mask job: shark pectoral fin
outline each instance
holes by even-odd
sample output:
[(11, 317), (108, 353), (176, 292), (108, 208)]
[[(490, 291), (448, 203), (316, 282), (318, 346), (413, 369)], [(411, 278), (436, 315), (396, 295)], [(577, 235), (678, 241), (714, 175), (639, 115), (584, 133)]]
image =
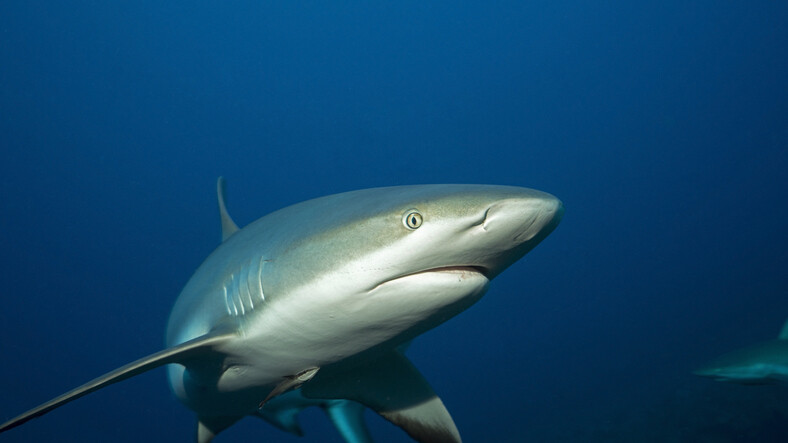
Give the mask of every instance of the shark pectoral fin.
[(347, 443), (371, 443), (374, 442), (363, 418), (364, 410), (364, 406), (356, 402), (345, 400), (330, 400), (323, 408), (326, 413), (329, 417), (334, 425)]
[(448, 411), (425, 379), (406, 357), (396, 351), (392, 351), (372, 361), (352, 367), (342, 366), (324, 368), (308, 383), (301, 388), (304, 396), (309, 398), (340, 399), (349, 399), (363, 404), (401, 428), (418, 442), (461, 442), (460, 435)]
[(217, 181), (217, 196), (220, 214), (222, 231), (222, 241), (224, 241), (240, 229), (231, 218), (226, 208), (225, 199), (226, 199), (225, 192), (225, 181), (223, 177), (219, 177)]
[(218, 433), (226, 429), (243, 417), (241, 416), (210, 416), (208, 417), (199, 417), (197, 425), (197, 435), (196, 439), (197, 443), (210, 443)]
[(210, 351), (215, 346), (223, 342), (233, 335), (222, 332), (217, 332), (204, 335), (178, 345), (147, 356), (107, 373), (20, 415), (0, 425), (0, 432), (16, 427), (32, 419), (45, 414), (58, 407), (111, 384), (116, 383), (160, 366), (171, 363), (185, 363), (192, 358), (199, 357)]

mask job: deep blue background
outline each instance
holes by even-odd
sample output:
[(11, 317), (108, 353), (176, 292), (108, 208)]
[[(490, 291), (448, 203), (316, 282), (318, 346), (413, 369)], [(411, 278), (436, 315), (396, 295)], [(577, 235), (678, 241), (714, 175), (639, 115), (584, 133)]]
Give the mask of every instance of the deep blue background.
[[(565, 202), (563, 224), (534, 251), (498, 278), (481, 303), (415, 342), (408, 353), (445, 401), (466, 441), (780, 441), (788, 430), (788, 389), (776, 387), (742, 387), (718, 384), (689, 375), (692, 368), (723, 351), (775, 336), (788, 314), (788, 11), (785, 2), (632, 1), (352, 2), (145, 1), (129, 2), (9, 0), (0, 3), (0, 298), (0, 419), (7, 418), (131, 360), (161, 348), (167, 315), (183, 283), (220, 240), (213, 181), (220, 174), (228, 178), (230, 211), (240, 226), (285, 205), (330, 193), (384, 185), (456, 182), (522, 185), (553, 193)], [(190, 441), (195, 418), (171, 396), (161, 369), (85, 397), (0, 437), (1, 441)], [(338, 437), (318, 410), (301, 418), (307, 437), (297, 440), (255, 419), (245, 419), (217, 441), (337, 441)], [(403, 433), (369, 413), (375, 436), (381, 441), (406, 441)]]

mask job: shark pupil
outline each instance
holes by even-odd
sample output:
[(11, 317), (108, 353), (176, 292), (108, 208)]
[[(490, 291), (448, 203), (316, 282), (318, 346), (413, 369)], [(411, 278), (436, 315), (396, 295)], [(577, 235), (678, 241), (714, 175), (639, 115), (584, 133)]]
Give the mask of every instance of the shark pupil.
[(406, 217), (403, 220), (407, 227), (411, 229), (415, 229), (419, 228), (422, 224), (423, 220), (422, 215), (418, 212), (408, 212)]

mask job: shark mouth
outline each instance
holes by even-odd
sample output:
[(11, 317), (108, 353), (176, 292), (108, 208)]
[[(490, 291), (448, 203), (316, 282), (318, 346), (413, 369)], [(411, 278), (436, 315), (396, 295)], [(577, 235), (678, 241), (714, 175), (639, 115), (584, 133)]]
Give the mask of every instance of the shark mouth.
[(488, 269), (480, 266), (467, 265), (461, 266), (448, 266), (432, 268), (400, 275), (384, 281), (375, 286), (373, 290), (388, 284), (411, 278), (416, 278), (427, 275), (451, 275), (456, 276), (458, 282), (466, 280), (475, 279), (481, 277), (488, 281), (491, 280)]
[(448, 266), (442, 267), (432, 268), (404, 275), (398, 278), (428, 273), (460, 273), (458, 274), (467, 273), (471, 273), (480, 274), (485, 277), (489, 279), (487, 269), (483, 267), (479, 266)]

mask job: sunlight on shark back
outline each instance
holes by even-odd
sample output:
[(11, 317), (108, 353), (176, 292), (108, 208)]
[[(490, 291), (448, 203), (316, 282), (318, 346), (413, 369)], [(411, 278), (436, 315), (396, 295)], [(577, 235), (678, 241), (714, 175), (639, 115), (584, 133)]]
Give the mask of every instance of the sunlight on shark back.
[(429, 185), (366, 189), (306, 201), (275, 212), (239, 229), (228, 213), (224, 201), (224, 181), (220, 178), (217, 185), (223, 242), (194, 273), (175, 303), (167, 328), (167, 348), (108, 373), (0, 425), (0, 433), (17, 426), (90, 392), (166, 364), (170, 385), (177, 398), (198, 415), (197, 441), (206, 442), (244, 416), (257, 416), (286, 431), (301, 435), (296, 416), (305, 407), (321, 406), (347, 441), (370, 441), (362, 416), (364, 406), (371, 409), (421, 442), (460, 441), (460, 435), (448, 411), (422, 375), (401, 352), (412, 339), (463, 311), (481, 298), (492, 279), (532, 249), (557, 227), (564, 211), (561, 202), (549, 194), (525, 188), (483, 185)]

